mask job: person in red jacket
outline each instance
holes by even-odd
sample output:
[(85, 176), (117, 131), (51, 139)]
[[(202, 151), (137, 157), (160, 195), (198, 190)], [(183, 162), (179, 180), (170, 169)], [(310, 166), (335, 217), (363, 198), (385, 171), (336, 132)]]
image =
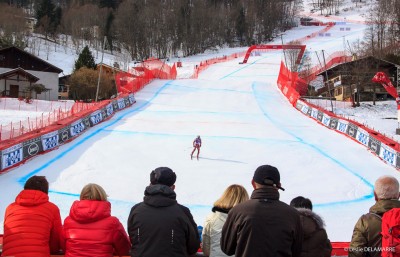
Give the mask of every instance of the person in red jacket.
[(56, 254), (60, 253), (62, 237), (62, 226), (59, 208), (54, 204), (49, 201), (48, 193), (49, 185), (47, 179), (43, 176), (33, 176), (27, 180), (22, 191), (17, 196), (15, 202), (8, 206), (5, 213), (4, 223), (3, 256), (26, 257), (48, 257), (52, 254)]
[(111, 204), (107, 199), (107, 195), (104, 189), (100, 186), (96, 184), (88, 184), (82, 190), (80, 196), (80, 200), (73, 203), (71, 207), (69, 216), (65, 220), (63, 229), (65, 240), (65, 257), (110, 257), (114, 255), (121, 256), (128, 255), (131, 247), (130, 240), (124, 228), (118, 219), (111, 215)]

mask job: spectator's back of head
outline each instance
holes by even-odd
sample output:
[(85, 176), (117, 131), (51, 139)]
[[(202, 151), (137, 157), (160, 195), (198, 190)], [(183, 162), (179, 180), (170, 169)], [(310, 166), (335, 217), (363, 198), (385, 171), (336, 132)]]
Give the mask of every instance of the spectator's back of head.
[(228, 210), (232, 208), (236, 205), (243, 202), (248, 200), (249, 198), (248, 194), (246, 190), (243, 186), (234, 184), (228, 187), (224, 192), (220, 198), (214, 203), (214, 206), (219, 208), (226, 209)]
[(92, 183), (90, 183), (83, 187), (83, 188), (80, 195), (80, 200), (90, 200), (103, 201), (107, 201), (107, 195), (104, 189), (100, 186), (96, 184)]
[(394, 199), (398, 199), (399, 197), (399, 183), (397, 179), (391, 176), (382, 176), (377, 179), (375, 183), (374, 188), (375, 199), (377, 200)]
[(165, 185), (170, 187), (174, 185), (176, 181), (177, 176), (176, 175), (170, 168), (166, 167), (159, 167), (152, 171), (150, 175), (150, 181), (152, 185), (159, 184)]
[(45, 176), (33, 176), (27, 180), (24, 186), (24, 189), (27, 190), (38, 190), (48, 194), (49, 186), (49, 184)]
[(269, 165), (262, 165), (258, 167), (254, 173), (253, 180), (254, 181), (257, 188), (268, 186), (271, 186), (277, 189), (285, 190), (285, 189), (281, 187), (280, 178), (280, 174), (277, 168), (273, 166)]
[(310, 199), (300, 196), (293, 198), (291, 202), (290, 201), (290, 206), (294, 207), (295, 208), (303, 208), (307, 209), (312, 210), (312, 203)]

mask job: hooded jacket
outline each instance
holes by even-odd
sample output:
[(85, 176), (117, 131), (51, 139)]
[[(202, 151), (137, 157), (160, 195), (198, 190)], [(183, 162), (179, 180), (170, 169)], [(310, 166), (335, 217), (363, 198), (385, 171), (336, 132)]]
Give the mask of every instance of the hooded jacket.
[(301, 208), (296, 209), (300, 212), (300, 216), (302, 225), (303, 233), (303, 241), (302, 248), (301, 257), (330, 257), (331, 255), (332, 247), (327, 235), (322, 218), (312, 211), (308, 209)]
[(300, 257), (302, 241), (302, 229), (299, 212), (295, 209), (280, 201), (279, 200), (279, 192), (274, 187), (266, 187), (254, 190), (250, 200), (236, 205), (228, 214), (227, 220), (222, 228), (221, 247), (222, 251), (228, 255), (234, 255), (237, 257), (263, 257), (267, 256), (280, 257)]
[(356, 223), (354, 228), (349, 250), (349, 257), (356, 257), (367, 256), (380, 257), (381, 253), (380, 248), (382, 245), (381, 227), (383, 214), (393, 208), (400, 208), (400, 201), (396, 200), (379, 200), (370, 208), (369, 213), (362, 215)]
[(61, 235), (62, 228), (59, 208), (54, 204), (50, 202), (47, 194), (38, 190), (23, 190), (17, 196), (15, 202), (8, 206), (5, 213), (4, 226), (3, 251), (3, 256), (28, 257), (49, 257), (51, 253), (55, 254), (59, 253), (61, 246)]
[(194, 221), (189, 209), (177, 203), (175, 193), (170, 187), (159, 184), (148, 186), (145, 191), (144, 201), (132, 207), (128, 220), (128, 231), (132, 245), (131, 254), (132, 257), (184, 257), (196, 253), (200, 245), (199, 236), (196, 223)]
[(202, 233), (202, 248), (203, 252), (206, 256), (215, 257), (223, 257), (228, 256), (222, 252), (221, 248), (220, 243), (222, 228), (227, 218), (229, 210), (222, 209), (217, 207), (213, 207), (211, 214), (207, 216), (204, 227)]
[(111, 216), (111, 204), (107, 201), (83, 200), (79, 201), (75, 201), (72, 205), (69, 216), (64, 220), (65, 253), (65, 257), (111, 257), (114, 255), (120, 256), (127, 255), (131, 246), (128, 236), (119, 220), (115, 217)]

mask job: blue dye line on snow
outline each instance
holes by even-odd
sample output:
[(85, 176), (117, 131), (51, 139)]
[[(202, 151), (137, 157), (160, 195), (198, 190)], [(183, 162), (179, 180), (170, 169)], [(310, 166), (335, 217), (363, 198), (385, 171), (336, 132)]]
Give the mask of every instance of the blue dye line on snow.
[[(229, 136), (222, 136), (218, 135), (220, 136), (203, 136), (203, 138), (226, 139), (234, 139), (252, 141), (259, 141), (281, 143), (297, 143), (300, 141), (296, 140), (284, 140), (269, 138), (259, 138), (251, 137)], [(156, 133), (150, 132), (134, 131), (114, 130), (110, 130), (104, 129), (103, 132), (107, 132), (118, 133), (126, 135), (136, 135), (138, 134), (148, 136), (156, 136), (177, 137), (193, 137), (192, 133), (187, 135), (178, 134)]]
[(253, 83), (252, 86), (255, 98), (261, 110), (266, 118), (279, 129), (297, 139), (299, 143), (303, 144), (308, 146), (317, 152), (321, 155), (335, 163), (342, 168), (353, 175), (357, 177), (364, 183), (371, 188), (371, 193), (367, 195), (363, 196), (359, 198), (346, 201), (342, 201), (334, 202), (324, 204), (320, 204), (317, 206), (328, 206), (347, 203), (363, 201), (369, 199), (373, 197), (373, 185), (359, 174), (348, 167), (343, 163), (332, 157), (328, 154), (315, 145), (308, 143), (298, 136), (293, 132), (283, 126), (279, 126), (278, 122), (275, 120), (261, 107), (262, 105), (261, 103), (263, 100), (260, 95), (257, 91), (255, 83)]
[[(102, 131), (109, 131), (105, 129), (113, 125), (125, 117), (126, 115), (137, 112), (148, 105), (155, 98), (159, 95), (162, 90), (171, 85), (171, 81), (169, 81), (158, 89), (154, 95), (147, 101), (133, 109), (128, 111), (122, 114), (117, 118), (105, 125), (97, 129), (91, 133), (83, 137), (64, 151), (40, 167), (34, 170), (28, 174), (20, 178), (18, 181), (20, 184), (24, 184), (29, 177), (36, 174), (49, 166), (53, 163), (62, 158), (67, 154), (83, 143), (88, 140)], [(322, 155), (336, 163), (343, 168), (354, 175), (358, 177), (367, 185), (372, 188), (371, 184), (355, 172), (351, 170), (342, 163), (336, 160), (330, 156), (314, 145), (304, 142), (303, 139), (297, 136), (292, 132), (286, 129), (282, 129), (283, 131), (297, 139), (297, 142), (307, 145), (312, 148), (318, 152)], [(349, 203), (362, 201), (368, 199), (372, 198), (372, 192), (370, 195), (366, 195), (360, 198), (355, 199), (347, 201), (340, 201), (321, 204), (315, 204), (316, 207), (322, 207)], [(225, 76), (220, 79), (221, 80), (230, 76), (254, 64), (259, 61), (269, 57), (264, 57), (237, 70)], [(277, 122), (272, 119), (264, 110), (265, 109), (260, 108), (264, 116), (268, 119), (276, 126), (278, 126)], [(51, 193), (72, 196), (80, 196), (77, 194), (75, 194), (58, 191), (50, 191)], [(252, 86), (254, 96), (261, 107), (259, 102), (260, 98), (255, 89), (255, 85), (254, 82)], [(188, 205), (188, 207), (201, 207), (198, 205)], [(123, 201), (118, 200), (119, 203)], [(201, 206), (202, 209), (204, 206)]]
[(220, 80), (222, 80), (226, 78), (231, 76), (231, 75), (236, 73), (251, 66), (255, 64), (259, 61), (263, 59), (269, 58), (267, 57), (262, 57), (264, 58), (260, 58), (260, 59), (248, 64), (242, 64), (246, 66), (243, 67), (238, 69), (237, 70), (230, 73), (226, 75), (219, 79)]
[(122, 114), (117, 118), (112, 121), (108, 121), (108, 124), (106, 124), (101, 127), (99, 127), (91, 133), (85, 136), (76, 139), (76, 143), (72, 145), (49, 161), (43, 165), (24, 176), (19, 179), (18, 182), (23, 185), (30, 177), (38, 173), (60, 159), (80, 145), (96, 135), (103, 130), (113, 125), (118, 122), (122, 119), (127, 115), (139, 110), (145, 107), (155, 98), (160, 94), (160, 92), (170, 85), (171, 81), (169, 81), (158, 89), (154, 95), (147, 101), (133, 109), (126, 112)]

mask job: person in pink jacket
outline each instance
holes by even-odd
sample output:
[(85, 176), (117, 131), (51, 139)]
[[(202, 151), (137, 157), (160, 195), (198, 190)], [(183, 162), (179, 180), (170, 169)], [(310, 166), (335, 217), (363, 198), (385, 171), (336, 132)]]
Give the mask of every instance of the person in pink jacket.
[(56, 254), (60, 253), (62, 240), (62, 226), (59, 208), (54, 204), (50, 202), (48, 196), (49, 184), (47, 180), (44, 176), (33, 176), (26, 181), (22, 191), (17, 196), (15, 202), (8, 206), (5, 213), (4, 223), (3, 256), (24, 257), (50, 257), (50, 254)]
[(63, 232), (65, 239), (65, 257), (110, 257), (114, 255), (121, 256), (128, 255), (131, 247), (130, 240), (124, 228), (118, 219), (111, 215), (111, 204), (107, 200), (107, 196), (103, 188), (96, 184), (88, 184), (82, 190), (79, 201), (75, 201), (71, 207), (69, 216), (65, 219), (64, 224)]

